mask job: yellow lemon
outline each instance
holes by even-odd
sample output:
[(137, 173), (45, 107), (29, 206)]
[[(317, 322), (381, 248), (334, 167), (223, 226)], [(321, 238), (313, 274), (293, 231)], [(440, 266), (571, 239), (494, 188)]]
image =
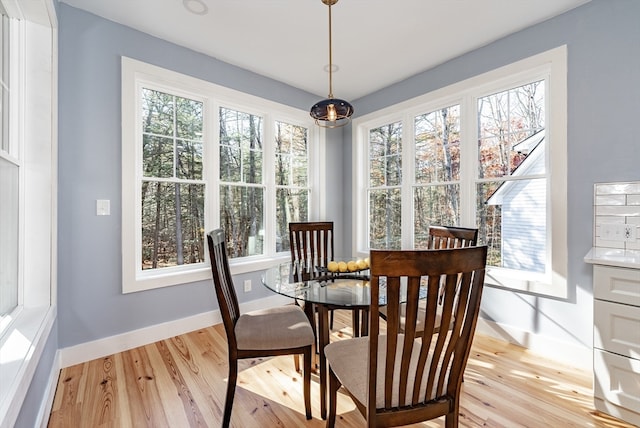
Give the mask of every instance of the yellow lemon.
[(338, 264), (338, 270), (341, 272), (347, 272), (348, 269), (347, 264), (346, 262), (342, 261), (341, 260)]
[(367, 264), (366, 264), (365, 260), (362, 259), (358, 259), (356, 262), (358, 269), (362, 270), (367, 268)]
[(334, 261), (330, 261), (327, 266), (327, 269), (331, 272), (337, 272), (339, 268), (338, 262)]
[(358, 270), (357, 262), (352, 260), (347, 263), (347, 267), (350, 272), (354, 272)]
[(365, 263), (367, 268), (370, 267), (370, 262), (369, 257), (366, 257), (364, 260)]

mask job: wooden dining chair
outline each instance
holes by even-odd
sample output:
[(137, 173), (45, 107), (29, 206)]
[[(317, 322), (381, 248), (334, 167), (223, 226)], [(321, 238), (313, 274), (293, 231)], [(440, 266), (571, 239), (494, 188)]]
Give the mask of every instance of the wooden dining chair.
[[(463, 373), (468, 359), (479, 313), (484, 280), (487, 252), (487, 246), (434, 250), (372, 250), (370, 256), (371, 288), (370, 329), (369, 336), (333, 342), (324, 348), (330, 371), (328, 427), (335, 425), (338, 388), (343, 385), (370, 427), (386, 427), (412, 424), (444, 416), (446, 428), (457, 427)], [(427, 282), (427, 316), (422, 334), (419, 338), (415, 337), (420, 289)], [(444, 283), (443, 324), (453, 323), (451, 330), (443, 329), (436, 331), (436, 308), (442, 283)], [(388, 307), (385, 335), (381, 333), (382, 320), (379, 316), (379, 296), (381, 287), (385, 287)], [(399, 303), (406, 294), (405, 333), (400, 330)]]
[[(430, 225), (428, 234), (427, 249), (435, 249), (456, 248), (473, 246), (477, 244), (478, 228), (467, 228), (455, 226)], [(416, 335), (420, 335), (423, 331), (426, 307), (424, 300), (419, 303), (418, 320)], [(404, 331), (405, 306), (401, 303), (400, 312), (400, 330)], [(442, 302), (442, 292), (436, 314), (436, 332), (440, 327), (440, 309)], [(380, 315), (386, 320), (388, 307), (380, 307)]]
[(307, 280), (309, 275), (317, 275), (320, 273), (315, 270), (316, 267), (327, 267), (329, 261), (333, 260), (334, 254), (334, 241), (333, 222), (328, 221), (324, 222), (289, 222), (289, 235), (291, 258), (292, 263), (303, 263), (303, 265), (295, 265), (303, 268), (299, 273), (307, 276), (302, 280)]
[(238, 371), (238, 360), (291, 354), (296, 355), (303, 354), (303, 384), (306, 418), (311, 419), (311, 408), (310, 395), (312, 348), (315, 339), (313, 331), (308, 319), (303, 310), (295, 304), (240, 314), (239, 306), (229, 267), (224, 231), (219, 228), (208, 233), (207, 238), (214, 286), (228, 342), (229, 374), (222, 425), (225, 428), (229, 427)]
[[(289, 234), (291, 258), (295, 271), (300, 281), (311, 279), (316, 276), (325, 275), (327, 273), (316, 270), (317, 267), (327, 268), (328, 262), (334, 260), (334, 223), (330, 221), (325, 221), (321, 222), (289, 222)], [(360, 322), (359, 317), (360, 313), (358, 309), (352, 309), (352, 316), (354, 335), (359, 335), (360, 331)], [(329, 323), (330, 329), (333, 329), (334, 313), (335, 308), (329, 307), (330, 318)]]
[(451, 226), (431, 225), (428, 230), (428, 242), (427, 249), (435, 249), (450, 248), (467, 247), (477, 245), (478, 233), (478, 228), (467, 228), (455, 226)]

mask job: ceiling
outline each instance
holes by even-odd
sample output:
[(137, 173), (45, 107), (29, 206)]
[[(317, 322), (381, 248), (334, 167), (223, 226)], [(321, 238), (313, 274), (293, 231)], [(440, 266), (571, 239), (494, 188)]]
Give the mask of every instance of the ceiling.
[[(335, 97), (350, 100), (356, 99), (494, 41), (504, 36), (545, 20), (586, 3), (591, 0), (392, 0), (341, 0), (332, 7), (333, 64), (338, 68), (333, 74), (333, 93)], [(325, 98), (328, 93), (328, 7), (319, 0), (59, 0), (64, 3), (166, 40), (288, 84)]]

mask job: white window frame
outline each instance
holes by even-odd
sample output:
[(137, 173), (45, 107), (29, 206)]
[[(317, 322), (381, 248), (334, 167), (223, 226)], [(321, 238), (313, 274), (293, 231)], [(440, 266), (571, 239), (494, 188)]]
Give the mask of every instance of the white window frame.
[(219, 207), (219, 132), (218, 111), (221, 106), (227, 108), (258, 115), (264, 118), (264, 169), (263, 173), (265, 193), (265, 255), (238, 258), (230, 261), (232, 274), (258, 271), (271, 267), (289, 257), (289, 252), (275, 253), (275, 236), (276, 222), (275, 213), (274, 136), (274, 124), (276, 120), (306, 127), (309, 131), (309, 179), (310, 185), (309, 214), (310, 220), (323, 218), (325, 193), (319, 185), (321, 172), (325, 164), (324, 132), (313, 124), (308, 112), (251, 95), (126, 57), (122, 57), (122, 249), (123, 293), (128, 293), (210, 279), (211, 272), (208, 262), (147, 271), (142, 271), (140, 264), (141, 240), (139, 184), (142, 158), (140, 134), (136, 124), (140, 123), (141, 111), (138, 95), (142, 87), (155, 89), (203, 102), (203, 180), (205, 184), (205, 227), (207, 232), (220, 224)]
[[(355, 255), (368, 253), (369, 224), (355, 219), (368, 219), (367, 191), (369, 175), (368, 167), (368, 130), (396, 121), (403, 121), (403, 186), (402, 201), (413, 201), (412, 187), (413, 181), (413, 120), (417, 115), (455, 104), (460, 104), (461, 114), (461, 147), (468, 155), (461, 157), (461, 225), (475, 227), (475, 206), (476, 164), (470, 154), (477, 153), (476, 119), (478, 98), (501, 90), (542, 79), (546, 79), (546, 151), (548, 172), (547, 189), (547, 273), (534, 275), (495, 267), (488, 267), (485, 283), (492, 286), (561, 298), (568, 297), (567, 276), (568, 263), (567, 248), (567, 47), (556, 48), (406, 101), (355, 119), (353, 123), (354, 134), (353, 155), (354, 162), (353, 177), (354, 212), (352, 228)], [(402, 248), (411, 248), (413, 240), (413, 227), (402, 227)], [(407, 203), (403, 207), (401, 220), (403, 225), (413, 225), (413, 211)]]
[[(20, 166), (18, 276), (19, 288), (18, 306), (0, 330), (0, 426), (13, 426), (20, 412), (56, 317), (56, 301), (57, 159), (57, 24), (53, 0), (26, 1), (22, 0), (1, 0), (9, 16), (21, 20), (12, 24), (11, 35), (16, 56), (12, 57), (11, 95), (12, 115), (10, 124), (13, 144), (17, 144), (16, 152)], [(27, 257), (31, 254), (37, 254), (37, 257)], [(47, 415), (39, 415), (41, 420)]]

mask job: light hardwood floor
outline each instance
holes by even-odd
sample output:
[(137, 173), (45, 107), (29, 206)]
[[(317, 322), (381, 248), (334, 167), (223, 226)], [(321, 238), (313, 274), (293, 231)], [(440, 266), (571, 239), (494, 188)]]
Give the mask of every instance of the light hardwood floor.
[[(219, 427), (224, 406), (227, 370), (226, 344), (224, 330), (221, 324), (61, 370), (49, 424), (50, 428), (95, 427)], [(461, 427), (537, 427), (544, 428), (585, 427), (632, 427), (627, 424), (594, 410), (590, 372), (562, 365), (539, 357), (522, 348), (476, 334), (464, 381), (460, 423)], [(232, 427), (324, 427), (326, 422), (320, 419), (318, 378), (312, 378), (312, 402), (314, 419), (307, 421), (304, 415), (301, 376), (295, 372), (292, 356), (241, 361), (231, 423)], [(340, 394), (336, 427), (363, 427), (364, 420), (348, 397)], [(332, 341), (350, 337), (350, 312), (336, 311), (335, 329), (332, 333)], [(445, 421), (441, 418), (413, 427), (443, 427)]]

